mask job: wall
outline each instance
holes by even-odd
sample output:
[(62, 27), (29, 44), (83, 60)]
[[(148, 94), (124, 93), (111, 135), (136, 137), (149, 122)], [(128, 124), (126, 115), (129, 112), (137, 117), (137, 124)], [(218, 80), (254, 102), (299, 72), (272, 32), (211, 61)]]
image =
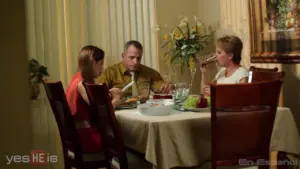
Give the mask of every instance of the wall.
[[(189, 1), (175, 0), (157, 0), (156, 3), (157, 21), (157, 25), (158, 23), (160, 29), (157, 33), (158, 39), (159, 66), (159, 71), (164, 75), (169, 74), (172, 78), (172, 82), (185, 82), (190, 79), (189, 74), (187, 70), (182, 73), (181, 74), (180, 67), (176, 67), (174, 71), (175, 75), (174, 74), (170, 75), (172, 70), (172, 69), (165, 64), (162, 59), (163, 55), (167, 50), (160, 47), (165, 43), (163, 38), (165, 33), (170, 33), (180, 22), (179, 16), (184, 16), (188, 17), (189, 21), (192, 22), (194, 21), (194, 16), (197, 16), (201, 20), (208, 25), (212, 25), (213, 28), (217, 26), (217, 22), (214, 21), (219, 18), (219, 12), (217, 11), (209, 15), (209, 17), (206, 17), (208, 12), (207, 5), (211, 8), (215, 6), (219, 6), (219, 1), (216, 0), (210, 1), (188, 0)], [(192, 89), (192, 93), (200, 93), (200, 86), (201, 74), (198, 68), (196, 73)], [(205, 54), (209, 53), (214, 50), (214, 45), (210, 44), (201, 54)]]
[(0, 144), (0, 169), (18, 169), (28, 169), (33, 167), (26, 164), (16, 164), (6, 165), (7, 161), (5, 157), (6, 155), (10, 156), (19, 154), (22, 155), (29, 154), (32, 149), (32, 140), (31, 136), (32, 130), (30, 118), (29, 103), (29, 88), (27, 60), (25, 38), (25, 10), (24, 1), (6, 1), (0, 0), (0, 19), (2, 23), (0, 28), (1, 38), (0, 46), (1, 50), (0, 77), (2, 78), (0, 90), (0, 98), (1, 96), (0, 109), (1, 114), (0, 123), (0, 131), (1, 135)]

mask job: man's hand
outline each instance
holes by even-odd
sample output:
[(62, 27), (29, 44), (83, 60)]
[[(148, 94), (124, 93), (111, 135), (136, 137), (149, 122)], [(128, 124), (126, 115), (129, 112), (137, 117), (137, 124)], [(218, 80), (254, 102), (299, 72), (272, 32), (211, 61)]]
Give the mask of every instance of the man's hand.
[(163, 84), (160, 88), (160, 92), (163, 93), (171, 93), (169, 92), (173, 89), (173, 85), (171, 84)]

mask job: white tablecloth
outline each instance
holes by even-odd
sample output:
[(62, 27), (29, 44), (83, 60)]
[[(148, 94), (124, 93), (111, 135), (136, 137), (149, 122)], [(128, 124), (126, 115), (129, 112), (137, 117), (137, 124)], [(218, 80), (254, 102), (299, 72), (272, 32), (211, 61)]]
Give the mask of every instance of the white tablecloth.
[[(146, 159), (153, 164), (156, 168), (163, 169), (168, 169), (177, 166), (195, 166), (203, 163), (211, 158), (210, 133), (210, 112), (201, 112), (197, 113), (191, 112), (182, 112), (174, 111), (173, 115), (163, 116), (147, 116), (140, 114), (135, 108), (130, 110), (126, 110), (116, 111), (116, 115), (119, 123), (124, 133), (125, 141), (125, 145), (141, 153), (145, 153)], [(278, 108), (273, 131), (270, 149), (272, 151), (282, 151), (298, 155), (300, 154), (300, 140), (295, 122), (292, 114), (289, 108), (282, 108)]]

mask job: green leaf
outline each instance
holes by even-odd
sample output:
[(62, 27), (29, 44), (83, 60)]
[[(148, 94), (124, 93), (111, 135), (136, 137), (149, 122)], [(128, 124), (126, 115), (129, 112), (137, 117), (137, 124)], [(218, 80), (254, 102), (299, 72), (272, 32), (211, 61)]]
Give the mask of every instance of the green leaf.
[(197, 52), (195, 48), (190, 48), (189, 50), (188, 48), (187, 55), (195, 54)]
[(168, 41), (164, 43), (161, 47), (162, 48), (163, 48), (171, 42), (171, 40), (168, 40)]
[(190, 33), (189, 23), (186, 23), (187, 27), (187, 33), (188, 39), (189, 41)]
[(47, 73), (47, 68), (45, 66), (41, 66), (39, 71), (42, 76), (49, 76), (48, 71)]
[(180, 27), (178, 25), (177, 27), (182, 34), (184, 35), (184, 33)]

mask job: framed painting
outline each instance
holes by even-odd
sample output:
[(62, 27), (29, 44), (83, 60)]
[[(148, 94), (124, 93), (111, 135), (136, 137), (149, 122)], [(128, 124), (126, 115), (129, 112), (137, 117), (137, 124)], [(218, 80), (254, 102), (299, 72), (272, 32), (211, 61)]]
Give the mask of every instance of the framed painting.
[(251, 63), (300, 63), (300, 0), (249, 0), (249, 20), (250, 28), (251, 50)]

